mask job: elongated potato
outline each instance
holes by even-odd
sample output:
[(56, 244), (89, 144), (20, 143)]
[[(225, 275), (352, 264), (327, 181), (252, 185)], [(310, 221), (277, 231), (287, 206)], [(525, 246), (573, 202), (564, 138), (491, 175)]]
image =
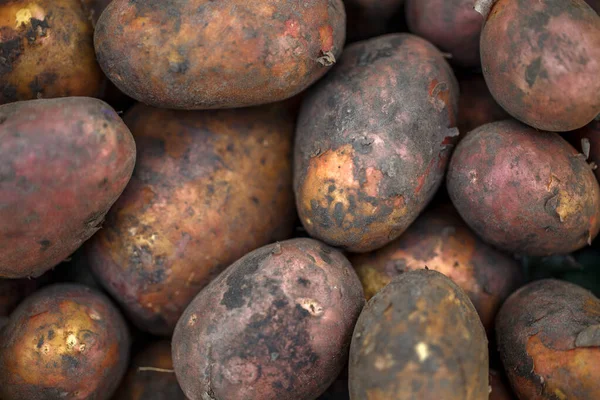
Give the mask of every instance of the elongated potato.
[(114, 110), (100, 100), (82, 97), (34, 100), (8, 104), (0, 107), (0, 222), (0, 277), (18, 278), (40, 275), (66, 258), (99, 229), (106, 213), (122, 192), (130, 178), (135, 164), (135, 144), (130, 132)]
[(312, 239), (293, 239), (262, 247), (239, 259), (198, 295), (185, 311), (178, 323), (173, 338), (173, 360), (177, 378), (189, 400), (228, 400), (233, 399), (256, 400), (312, 400), (318, 398), (336, 378), (345, 365), (353, 327), (364, 303), (364, 297), (360, 283), (349, 262), (340, 252)]
[(430, 270), (409, 271), (395, 278), (369, 301), (359, 317), (354, 333), (350, 350), (349, 379), (351, 400), (380, 399), (390, 400), (417, 399), (472, 400), (486, 399), (489, 393), (488, 378), (488, 352), (485, 332), (474, 308), (466, 294), (448, 278), (439, 272)]

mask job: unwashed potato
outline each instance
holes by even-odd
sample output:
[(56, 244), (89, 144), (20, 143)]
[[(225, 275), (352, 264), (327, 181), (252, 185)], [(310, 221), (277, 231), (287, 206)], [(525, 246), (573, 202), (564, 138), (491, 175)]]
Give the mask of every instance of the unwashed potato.
[(463, 400), (485, 400), (489, 394), (488, 377), (488, 352), (485, 332), (474, 308), (466, 294), (448, 278), (439, 272), (430, 270), (409, 271), (395, 278), (369, 301), (359, 317), (353, 336), (350, 352), (349, 376), (350, 396), (352, 400), (378, 399), (385, 400), (424, 399)]
[(365, 252), (379, 248), (396, 238), (412, 223), (434, 195), (441, 183), (452, 147), (458, 133), (455, 127), (458, 96), (457, 83), (452, 71), (440, 52), (429, 42), (410, 34), (390, 34), (348, 46), (336, 68), (306, 94), (299, 118), (296, 135), (294, 184), (298, 211), (303, 224), (311, 236), (352, 252)]
[(347, 37), (348, 41), (364, 40), (387, 33), (391, 31), (398, 31), (392, 27), (399, 24), (402, 16), (403, 7), (405, 0), (343, 0), (347, 14)]
[(569, 253), (590, 244), (600, 229), (600, 189), (591, 167), (583, 156), (556, 133), (539, 131), (513, 120), (507, 120), (484, 125), (469, 133), (458, 145), (452, 157), (447, 176), (447, 186), (452, 201), (465, 221), (484, 241), (509, 252), (533, 256), (544, 256)]
[(125, 322), (117, 309), (107, 297), (82, 285), (58, 284), (40, 290), (21, 303), (11, 316), (0, 337), (0, 398), (4, 400), (53, 400), (57, 399), (92, 400), (109, 399), (116, 388), (127, 367), (130, 341)]
[(0, 2), (0, 104), (43, 97), (50, 98), (73, 96), (96, 96), (100, 94), (103, 86), (103, 75), (96, 61), (93, 43), (93, 27), (79, 0), (9, 0)]
[(520, 399), (543, 400), (570, 399), (596, 399), (600, 398), (600, 325), (600, 300), (590, 292), (570, 282), (548, 279), (533, 282), (514, 293), (503, 305), (498, 315), (496, 327), (500, 354), (507, 374), (513, 388)]
[(132, 135), (115, 111), (102, 101), (84, 96), (57, 99), (33, 100), (7, 104), (0, 107), (0, 222), (0, 277), (19, 278), (40, 275), (65, 259), (100, 228), (106, 213), (122, 192), (130, 178), (135, 164), (135, 145)]
[(474, 74), (469, 76), (459, 77), (459, 83), (460, 93), (457, 125), (462, 138), (469, 132), (487, 123), (504, 120), (509, 118), (509, 114), (495, 101), (488, 88), (482, 75)]
[(345, 365), (353, 327), (364, 303), (364, 297), (360, 282), (346, 258), (338, 251), (312, 239), (294, 239), (262, 247), (239, 259), (198, 295), (185, 311), (178, 323), (173, 338), (173, 360), (176, 374), (183, 390), (190, 400), (229, 400), (233, 399), (256, 400), (313, 400), (323, 393), (336, 378)]
[(350, 260), (361, 279), (367, 300), (373, 296), (396, 276), (415, 269), (428, 268), (442, 273), (453, 280), (469, 297), (478, 313), (487, 332), (491, 332), (496, 314), (502, 303), (520, 284), (523, 278), (518, 262), (481, 241), (466, 225), (452, 207), (439, 207), (423, 214), (397, 239), (383, 248), (371, 253), (351, 256)]
[(263, 0), (259, 2), (243, 0), (224, 0), (220, 1), (200, 0), (141, 1), (113, 0), (97, 22), (95, 33), (95, 48), (101, 67), (114, 84), (131, 97), (150, 105), (163, 108), (196, 109), (243, 107), (283, 100), (302, 91), (326, 73), (341, 53), (345, 40), (345, 12), (342, 0)]
[(97, 279), (123, 306), (131, 319), (143, 330), (160, 335), (170, 335), (184, 309), (199, 291), (231, 263), (248, 252), (273, 241), (291, 237), (295, 217), (291, 173), (291, 151), (294, 120), (280, 105), (243, 109), (212, 111), (178, 111), (157, 109), (138, 104), (124, 117), (138, 144), (138, 162), (130, 184), (109, 214), (102, 230), (91, 240), (87, 258)]

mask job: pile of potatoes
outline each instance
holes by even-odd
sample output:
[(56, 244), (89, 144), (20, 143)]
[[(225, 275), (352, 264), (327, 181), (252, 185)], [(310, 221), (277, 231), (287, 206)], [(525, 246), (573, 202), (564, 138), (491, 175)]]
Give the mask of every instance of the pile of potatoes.
[(0, 400), (600, 400), (600, 233), (600, 2), (596, 0), (323, 0), (0, 0)]

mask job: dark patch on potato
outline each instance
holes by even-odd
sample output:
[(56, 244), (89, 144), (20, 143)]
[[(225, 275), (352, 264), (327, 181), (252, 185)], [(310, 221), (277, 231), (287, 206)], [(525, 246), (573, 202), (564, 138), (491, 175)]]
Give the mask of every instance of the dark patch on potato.
[(228, 288), (228, 290), (224, 293), (220, 304), (225, 306), (229, 310), (242, 307), (242, 306), (246, 305), (246, 301), (251, 298), (253, 288), (252, 284), (254, 280), (252, 275), (256, 272), (260, 263), (270, 256), (270, 251), (267, 249), (262, 251), (258, 251), (252, 254), (250, 259), (229, 275), (226, 281)]

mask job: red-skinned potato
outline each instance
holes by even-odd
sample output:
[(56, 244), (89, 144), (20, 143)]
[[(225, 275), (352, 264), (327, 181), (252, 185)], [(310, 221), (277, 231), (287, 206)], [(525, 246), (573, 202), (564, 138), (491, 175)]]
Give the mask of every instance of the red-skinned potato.
[(502, 376), (499, 371), (492, 370), (490, 369), (489, 381), (490, 385), (490, 391), (489, 400), (516, 400), (505, 383)]
[(495, 101), (488, 88), (482, 75), (472, 75), (459, 77), (459, 83), (460, 93), (457, 124), (461, 137), (464, 137), (468, 132), (488, 123), (504, 120), (509, 118), (509, 114)]
[(600, 22), (600, 16), (582, 0), (542, 0), (534, 2), (527, 0), (476, 0), (476, 6), (486, 18), (480, 39), (481, 59), (484, 76), (491, 93), (501, 106), (515, 118), (535, 128), (550, 131), (568, 131), (580, 128), (592, 121), (600, 112)]
[(0, 277), (19, 278), (39, 275), (64, 260), (99, 229), (106, 213), (122, 192), (130, 178), (135, 164), (135, 145), (132, 135), (115, 111), (100, 100), (82, 97), (33, 100), (8, 104), (0, 106), (0, 210)]
[(22, 302), (12, 314), (0, 337), (0, 397), (4, 400), (51, 400), (62, 398), (78, 400), (90, 399), (97, 400), (109, 399), (116, 388), (126, 369), (129, 358), (130, 339), (125, 322), (117, 309), (107, 297), (82, 285), (58, 284), (40, 290)]
[(484, 125), (469, 133), (458, 145), (452, 157), (447, 176), (447, 187), (451, 200), (464, 220), (483, 240), (508, 252), (534, 256), (545, 256), (570, 253), (590, 243), (600, 229), (600, 189), (591, 167), (586, 161), (585, 157), (557, 134), (550, 132), (541, 132), (513, 120), (507, 120)]
[(452, 71), (440, 52), (427, 41), (410, 34), (392, 34), (353, 44), (346, 49), (337, 67), (306, 94), (300, 114), (296, 133), (294, 185), (298, 212), (304, 226), (311, 236), (352, 252), (365, 252), (379, 248), (396, 238), (411, 224), (431, 199), (442, 182), (450, 151), (458, 133), (455, 127), (458, 96), (457, 83)]
[(600, 120), (593, 121), (583, 128), (575, 131), (566, 133), (564, 136), (574, 147), (582, 152), (588, 159), (588, 161), (593, 163), (597, 166), (594, 171), (597, 178), (600, 180), (600, 160)]
[(387, 33), (395, 21), (400, 16), (405, 0), (344, 0), (344, 3), (347, 15), (347, 40), (352, 42), (367, 39)]
[(341, 53), (345, 40), (345, 12), (342, 0), (264, 0), (256, 3), (243, 0), (142, 1), (114, 0), (104, 11), (96, 26), (94, 43), (100, 65), (112, 82), (126, 94), (144, 103), (161, 108), (194, 109), (245, 107), (283, 100), (301, 92), (326, 73)]
[(514, 293), (503, 305), (498, 315), (496, 327), (499, 349), (503, 364), (514, 391), (520, 399), (541, 400), (572, 399), (600, 399), (600, 371), (597, 367), (600, 363), (600, 300), (590, 292), (572, 283), (548, 279), (533, 282)]
[(139, 148), (136, 169), (129, 185), (108, 216), (103, 228), (92, 240), (87, 248), (87, 258), (95, 275), (103, 286), (121, 303), (132, 321), (141, 329), (159, 335), (170, 335), (184, 309), (199, 291), (231, 263), (248, 252), (273, 241), (291, 237), (295, 217), (292, 186), (291, 150), (294, 125), (293, 117), (280, 105), (243, 109), (204, 111), (181, 111), (157, 109), (139, 104), (125, 114), (125, 120), (134, 135)]
[(248, 254), (235, 262), (194, 299), (178, 322), (173, 338), (173, 360), (177, 379), (189, 400), (226, 400), (233, 399), (256, 400), (310, 400), (318, 398), (336, 378), (345, 365), (353, 327), (364, 303), (364, 295), (359, 281), (350, 264), (342, 253), (315, 240), (301, 238), (267, 245)]

